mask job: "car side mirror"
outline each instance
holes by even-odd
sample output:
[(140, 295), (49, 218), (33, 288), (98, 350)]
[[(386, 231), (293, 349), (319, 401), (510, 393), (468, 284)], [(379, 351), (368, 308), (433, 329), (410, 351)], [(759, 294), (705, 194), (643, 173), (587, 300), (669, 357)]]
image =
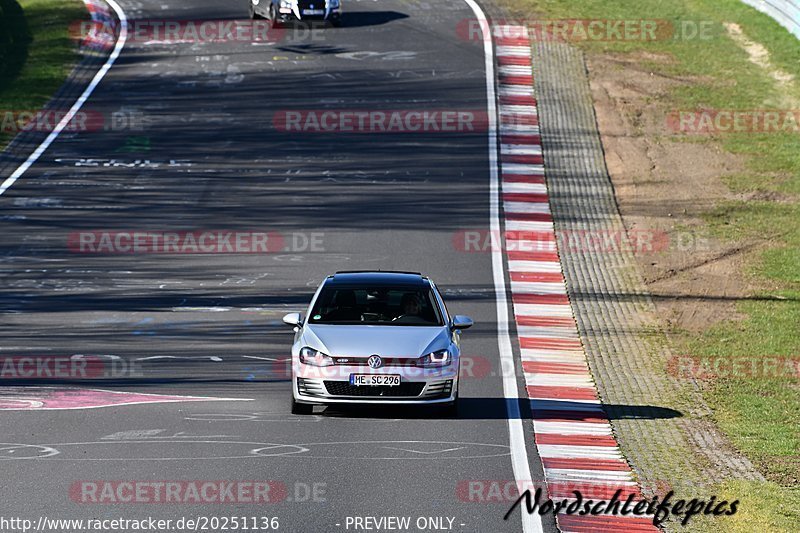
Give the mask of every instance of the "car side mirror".
[(452, 320), (451, 325), (451, 330), (461, 330), (470, 328), (473, 324), (473, 320), (469, 317), (464, 315), (455, 315)]
[(296, 312), (286, 314), (283, 318), (283, 322), (291, 326), (296, 327), (301, 327), (303, 320), (302, 313)]

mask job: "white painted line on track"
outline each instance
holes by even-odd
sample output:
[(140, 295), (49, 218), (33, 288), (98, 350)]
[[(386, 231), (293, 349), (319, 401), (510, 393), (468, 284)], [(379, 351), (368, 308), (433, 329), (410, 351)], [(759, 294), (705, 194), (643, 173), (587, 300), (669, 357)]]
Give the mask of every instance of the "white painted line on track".
[(542, 155), (542, 151), (541, 147), (528, 145), (502, 144), (501, 147), (501, 153), (505, 155)]
[(522, 95), (527, 96), (533, 96), (532, 88), (528, 85), (504, 85), (499, 88), (499, 94), (503, 96), (518, 96)]
[(553, 386), (576, 387), (584, 387), (589, 388), (594, 386), (594, 382), (589, 378), (579, 375), (565, 374), (525, 373), (526, 384), (530, 386)]
[[(514, 163), (507, 163), (503, 165), (504, 173), (511, 174), (544, 174), (544, 165), (540, 164)], [(504, 186), (504, 192), (510, 192), (507, 187)]]
[(509, 201), (504, 203), (504, 209), (506, 213), (520, 213), (527, 214), (531, 213), (546, 214), (550, 214), (550, 207), (548, 202), (519, 202)]
[[(532, 479), (519, 403), (520, 396), (517, 383), (514, 358), (509, 330), (509, 318), (504, 271), (504, 252), (493, 246), (492, 255), (492, 266), (496, 303), (498, 334), (497, 338), (503, 378), (503, 388), (507, 411), (510, 447), (514, 476), (519, 484)], [(499, 201), (500, 185), (497, 148), (497, 111), (496, 104), (494, 59), (492, 38), (485, 33), (490, 24), (479, 5), (473, 0), (463, 0), (469, 5), (479, 22), (483, 33), (487, 98), (487, 108), (489, 120), (488, 148), (490, 177), (490, 225), (492, 234), (500, 235), (500, 205)], [(543, 531), (542, 518), (536, 513), (528, 513), (520, 506), (519, 512), (523, 533), (539, 533)]]
[(554, 481), (578, 481), (595, 482), (600, 481), (613, 482), (622, 486), (637, 486), (633, 479), (632, 471), (612, 471), (581, 469), (547, 469), (547, 474)]
[(577, 332), (574, 328), (567, 327), (545, 326), (536, 326), (518, 325), (517, 327), (519, 335), (523, 337), (529, 337), (533, 336), (560, 339), (578, 340), (579, 336)]
[(498, 71), (500, 74), (515, 75), (532, 75), (532, 67), (529, 65), (502, 65), (498, 67)]
[(621, 459), (623, 458), (619, 448), (610, 446), (590, 446), (568, 445), (560, 445), (538, 444), (540, 457), (555, 458), (583, 458), (606, 459)]
[[(552, 363), (581, 363), (586, 361), (579, 358), (580, 354), (576, 351), (570, 351), (554, 350), (536, 349), (523, 349), (522, 358), (523, 362)], [(592, 381), (586, 387), (591, 388), (595, 385)]]
[[(553, 231), (554, 226), (552, 221), (549, 222), (545, 221), (521, 221), (509, 220), (505, 222), (507, 231)], [(524, 268), (508, 269), (511, 271), (536, 271), (527, 266)], [(561, 272), (560, 263), (557, 263), (557, 267), (555, 271)]]
[(549, 421), (534, 421), (534, 429), (537, 434), (578, 435), (607, 436), (612, 435), (612, 427), (608, 424), (571, 422)]
[(511, 105), (505, 105), (501, 106), (500, 111), (501, 116), (502, 115), (529, 116), (538, 116), (538, 111), (535, 106), (519, 105)]
[(501, 125), (500, 130), (501, 135), (539, 135), (540, 131), (539, 126), (527, 125)]
[[(544, 194), (547, 192), (546, 185), (539, 183), (530, 183), (522, 182), (504, 181), (503, 186), (503, 193), (521, 193)], [(509, 172), (505, 173), (505, 178), (512, 178), (515, 174)], [(525, 175), (525, 173), (521, 173), (521, 175)], [(537, 175), (536, 173), (532, 173), (533, 175)]]
[(114, 48), (104, 64), (95, 75), (90, 83), (48, 136), (29, 156), (0, 186), (0, 196), (6, 192), (41, 156), (58, 137), (63, 131), (88, 99), (105, 76), (120, 54), (127, 40), (128, 28), (128, 22), (125, 13), (115, 0), (104, 0), (116, 13), (120, 21), (120, 33)]
[[(550, 363), (560, 363), (564, 362), (577, 363), (583, 362), (579, 360), (577, 355), (567, 355), (565, 356), (561, 350), (550, 350), (549, 353), (538, 354), (534, 355), (528, 354), (522, 357), (523, 362)], [(584, 388), (593, 389), (594, 385), (593, 381), (581, 387)]]
[(554, 304), (515, 304), (514, 307), (517, 315), (546, 315), (554, 317), (573, 317), (571, 307), (567, 304), (562, 305)]
[[(566, 295), (566, 287), (564, 283), (558, 282), (511, 282), (512, 293), (517, 294), (555, 294)], [(555, 332), (560, 330), (574, 332), (577, 339), (577, 332), (572, 328), (566, 328), (556, 329)], [(519, 328), (518, 327), (518, 331), (524, 331)]]
[(560, 263), (556, 262), (530, 261), (521, 261), (509, 260), (509, 271), (514, 272), (532, 272), (555, 273), (561, 273), (561, 267)]
[(497, 55), (500, 56), (523, 57), (531, 57), (531, 51), (529, 46), (497, 46)]

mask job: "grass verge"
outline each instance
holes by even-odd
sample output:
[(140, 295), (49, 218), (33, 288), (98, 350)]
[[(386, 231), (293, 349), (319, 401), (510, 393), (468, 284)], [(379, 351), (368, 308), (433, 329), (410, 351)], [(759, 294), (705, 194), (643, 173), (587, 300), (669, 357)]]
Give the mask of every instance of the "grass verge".
[[(747, 157), (746, 170), (724, 180), (729, 189), (747, 200), (722, 201), (706, 209), (704, 230), (731, 243), (757, 241), (761, 249), (742, 272), (730, 272), (730, 276), (746, 276), (759, 290), (736, 304), (744, 319), (725, 321), (698, 334), (678, 332), (675, 352), (749, 363), (756, 359), (758, 369), (708, 380), (703, 395), (714, 412), (714, 420), (735, 446), (758, 466), (768, 482), (730, 482), (718, 487), (721, 493), (743, 500), (740, 513), (724, 520), (701, 520), (702, 530), (741, 531), (794, 531), (800, 518), (800, 202), (800, 131), (734, 134), (685, 138), (664, 132), (663, 136), (688, 142), (715, 143), (726, 151)], [(575, 43), (591, 54), (637, 54), (651, 71), (685, 81), (665, 94), (652, 97), (654, 102), (666, 109), (800, 110), (800, 42), (771, 19), (737, 0), (641, 0), (635, 3), (628, 0), (501, 0), (514, 16), (526, 20), (593, 19), (667, 21), (675, 28), (707, 26), (706, 36), (690, 38), (685, 34), (656, 40), (586, 41)], [(751, 49), (731, 37), (731, 24), (737, 25), (750, 42), (762, 45), (769, 55), (768, 64), (759, 64)], [(786, 361), (785, 371), (774, 371), (775, 361)], [(776, 79), (788, 73), (789, 80)]]
[[(13, 115), (6, 114), (40, 109), (62, 85), (79, 58), (77, 46), (69, 33), (70, 25), (77, 21), (89, 19), (84, 4), (79, 0), (0, 0), (0, 107), (6, 120)], [(5, 127), (0, 130), (0, 148), (5, 147), (15, 133), (12, 128)]]

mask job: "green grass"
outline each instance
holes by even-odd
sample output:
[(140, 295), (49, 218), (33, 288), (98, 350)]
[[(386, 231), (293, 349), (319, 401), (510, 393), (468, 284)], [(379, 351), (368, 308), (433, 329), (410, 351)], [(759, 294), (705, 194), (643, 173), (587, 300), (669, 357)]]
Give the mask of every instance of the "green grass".
[[(76, 43), (70, 38), (69, 29), (71, 24), (88, 18), (84, 4), (78, 0), (0, 0), (0, 110), (24, 111), (40, 109), (64, 82), (74, 64), (79, 60)], [(0, 132), (0, 147), (4, 146), (14, 134)]]
[[(676, 25), (683, 21), (710, 21), (713, 37), (706, 40), (667, 39), (648, 42), (583, 42), (578, 44), (590, 54), (634, 54), (652, 72), (684, 81), (665, 95), (652, 95), (651, 102), (666, 110), (729, 109), (800, 109), (800, 42), (773, 20), (737, 0), (582, 0), (503, 0), (515, 17), (526, 19), (666, 19)], [(663, 137), (686, 142), (717, 143), (724, 150), (747, 157), (746, 169), (724, 179), (730, 190), (749, 200), (721, 202), (707, 211), (703, 231), (732, 243), (758, 243), (744, 272), (731, 274), (747, 276), (759, 290), (751, 298), (737, 303), (737, 309), (746, 319), (726, 321), (699, 334), (680, 333), (676, 341), (676, 352), (727, 358), (770, 358), (778, 355), (800, 361), (800, 147), (800, 133), (731, 134), (712, 137), (677, 137), (665, 131)], [(800, 516), (800, 380), (796, 377), (745, 374), (707, 381), (703, 394), (714, 412), (715, 421), (736, 447), (751, 459), (768, 478), (767, 482), (730, 482), (718, 488), (721, 492), (744, 500), (738, 514), (724, 519), (702, 519), (689, 529), (700, 531), (796, 531)], [(780, 86), (727, 34), (723, 23), (737, 23), (749, 39), (766, 46), (773, 66), (795, 76), (793, 87)]]
[(714, 533), (718, 532), (735, 533), (751, 533), (755, 531), (774, 532), (784, 531), (789, 532), (797, 530), (797, 506), (800, 502), (800, 493), (796, 490), (788, 490), (774, 483), (753, 482), (737, 480), (724, 483), (713, 488), (713, 493), (717, 495), (719, 500), (740, 500), (737, 513), (732, 516), (718, 517), (695, 516), (689, 523), (686, 529), (687, 533)]

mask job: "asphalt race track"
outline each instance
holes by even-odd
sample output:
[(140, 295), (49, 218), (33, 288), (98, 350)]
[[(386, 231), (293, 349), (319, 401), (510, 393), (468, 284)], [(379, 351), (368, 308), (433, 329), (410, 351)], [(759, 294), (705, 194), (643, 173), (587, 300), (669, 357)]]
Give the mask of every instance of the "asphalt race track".
[[(287, 111), (351, 110), (487, 112), (484, 43), (462, 39), (456, 27), (475, 16), (466, 2), (350, 1), (343, 26), (313, 32), (297, 31), (271, 44), (242, 41), (163, 43), (132, 39), (83, 108), (107, 118), (118, 112), (137, 119), (135, 125), (99, 131), (64, 132), (0, 199), (0, 357), (87, 357), (112, 372), (90, 379), (2, 379), (0, 465), (5, 482), (3, 515), (31, 518), (85, 518), (278, 517), (281, 531), (349, 531), (347, 517), (444, 517), (454, 532), (522, 531), (520, 512), (503, 521), (510, 501), (466, 502), (464, 487), (477, 480), (514, 484), (513, 451), (498, 352), (497, 305), (490, 254), (461, 251), (454, 236), (463, 231), (490, 228), (490, 168), (486, 130), (361, 133), (284, 131), (275, 120)], [(280, 321), (285, 312), (304, 311), (316, 287), (327, 274), (348, 269), (415, 270), (429, 275), (443, 292), (450, 312), (472, 316), (477, 326), (464, 333), (463, 351), (474, 364), (461, 384), (462, 406), (457, 420), (421, 409), (327, 409), (309, 417), (290, 415), (290, 383), (285, 369), (292, 331)], [(204, 230), (265, 233), (281, 245), (267, 253), (157, 254), (95, 253), (75, 249), (79, 232), (194, 232)], [(82, 482), (176, 481), (269, 481), (270, 503), (94, 503), (81, 500)], [(120, 2), (129, 19), (245, 20), (247, 1), (143, 1)], [(542, 477), (530, 424), (521, 424), (533, 482)], [(530, 527), (556, 530), (550, 513)]]

